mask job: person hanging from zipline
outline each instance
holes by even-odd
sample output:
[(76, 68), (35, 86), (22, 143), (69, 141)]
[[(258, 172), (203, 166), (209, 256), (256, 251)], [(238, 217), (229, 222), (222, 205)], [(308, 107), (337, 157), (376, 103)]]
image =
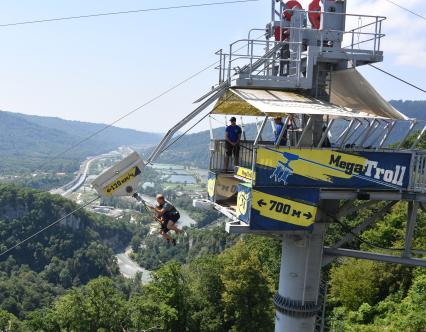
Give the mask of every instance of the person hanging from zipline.
[(176, 239), (172, 237), (167, 233), (172, 229), (176, 234), (180, 234), (182, 231), (176, 227), (176, 224), (180, 218), (180, 215), (178, 211), (170, 202), (166, 201), (163, 194), (158, 194), (156, 197), (156, 203), (154, 207), (150, 207), (152, 208), (155, 214), (156, 219), (161, 223), (161, 229), (160, 233), (169, 243), (171, 242), (175, 247), (176, 243)]

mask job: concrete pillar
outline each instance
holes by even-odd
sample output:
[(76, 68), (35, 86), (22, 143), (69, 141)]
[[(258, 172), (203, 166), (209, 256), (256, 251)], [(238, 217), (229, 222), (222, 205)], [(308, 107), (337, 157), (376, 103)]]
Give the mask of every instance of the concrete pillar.
[(279, 287), (278, 293), (275, 295), (274, 302), (277, 309), (276, 314), (276, 319), (275, 332), (313, 332), (315, 328), (316, 315), (321, 305), (318, 301), (319, 290), (321, 277), (321, 270), (323, 246), (326, 224), (316, 223), (312, 233), (292, 234), (284, 235), (282, 242), (282, 252), (280, 276)]

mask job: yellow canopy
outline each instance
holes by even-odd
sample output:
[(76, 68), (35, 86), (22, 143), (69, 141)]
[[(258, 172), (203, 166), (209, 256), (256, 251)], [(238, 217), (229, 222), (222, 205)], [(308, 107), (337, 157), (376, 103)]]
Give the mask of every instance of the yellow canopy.
[[(261, 116), (266, 114), (272, 116), (291, 114), (324, 115), (333, 118), (381, 118), (407, 120), (405, 116), (397, 111), (379, 96), (371, 86), (362, 85), (368, 89), (364, 92), (364, 96), (369, 96), (365, 102), (361, 103), (362, 99), (362, 95), (357, 99), (353, 98), (350, 89), (350, 84), (343, 85), (347, 87), (346, 91), (341, 85), (333, 80), (333, 85), (337, 85), (332, 94), (334, 103), (324, 102), (298, 92), (291, 91), (236, 88), (230, 88), (217, 102), (212, 112), (214, 114), (221, 114), (255, 116)], [(362, 92), (363, 88), (359, 86), (355, 91)], [(344, 76), (339, 76), (339, 81), (344, 80)]]

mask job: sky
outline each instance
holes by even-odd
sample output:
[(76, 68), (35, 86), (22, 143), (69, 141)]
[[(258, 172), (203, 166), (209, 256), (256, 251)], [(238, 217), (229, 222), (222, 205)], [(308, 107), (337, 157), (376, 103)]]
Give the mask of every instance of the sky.
[[(258, 2), (124, 15), (6, 27), (0, 27), (0, 110), (45, 116), (54, 116), (66, 119), (102, 123), (109, 123), (142, 104), (218, 59), (213, 53), (221, 48), (227, 48), (231, 41), (246, 38), (249, 28), (263, 28), (270, 19), (270, 0), (260, 0)], [(383, 30), (387, 35), (382, 44), (386, 59), (380, 67), (426, 89), (426, 21), (399, 9), (385, 0), (348, 0), (348, 13), (381, 15), (389, 17), (383, 24)], [(89, 14), (99, 12), (119, 11), (210, 2), (213, 0), (146, 0), (142, 1), (124, 0), (63, 1), (3, 0), (0, 4), (0, 24), (47, 18)], [(209, 70), (167, 95), (117, 124), (117, 126), (145, 131), (164, 132), (194, 108), (193, 101), (206, 92), (217, 82), (217, 71)], [(415, 90), (370, 68), (360, 68), (363, 74), (386, 99), (426, 99), (424, 93)], [(422, 0), (405, 0), (403, 5), (426, 16), (426, 2)], [(195, 131), (207, 128), (207, 122), (203, 122)], [(355, 19), (347, 25), (357, 25), (359, 20)], [(301, 0), (306, 9), (309, 0)]]

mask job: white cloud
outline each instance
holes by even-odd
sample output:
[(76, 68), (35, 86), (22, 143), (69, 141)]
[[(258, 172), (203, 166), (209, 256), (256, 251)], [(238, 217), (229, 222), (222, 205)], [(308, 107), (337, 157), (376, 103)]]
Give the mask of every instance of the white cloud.
[[(408, 12), (401, 9), (385, 0), (374, 0), (370, 1), (360, 0), (348, 0), (348, 4), (347, 13), (387, 16), (387, 20), (383, 21), (383, 32), (387, 35), (382, 41), (382, 45), (381, 49), (385, 52), (385, 56), (390, 56), (394, 64), (411, 66), (421, 68), (426, 68), (426, 22), (422, 19)], [(400, 2), (403, 6), (421, 14), (425, 14), (424, 0), (405, 0), (404, 2)], [(356, 22), (348, 22), (347, 28), (356, 26)]]
[[(404, 10), (385, 0), (347, 0), (347, 14), (371, 15), (384, 16), (388, 18), (383, 22), (382, 31), (386, 35), (381, 41), (381, 50), (384, 51), (387, 62), (394, 65), (402, 65), (420, 68), (426, 68), (426, 21)], [(426, 11), (425, 0), (392, 0), (403, 6), (424, 16), (426, 15)], [(352, 29), (357, 27), (359, 23), (364, 24), (368, 22), (368, 18), (362, 18), (360, 23), (358, 15), (353, 17), (347, 17), (346, 26), (346, 30)], [(311, 0), (301, 0), (302, 5), (307, 8)], [(372, 26), (363, 30), (363, 32), (373, 32)], [(372, 45), (362, 44), (366, 48), (372, 48)], [(355, 42), (359, 39), (355, 34)], [(362, 40), (362, 36), (358, 37)], [(351, 38), (348, 38), (349, 43)], [(346, 41), (345, 45), (349, 44)]]

